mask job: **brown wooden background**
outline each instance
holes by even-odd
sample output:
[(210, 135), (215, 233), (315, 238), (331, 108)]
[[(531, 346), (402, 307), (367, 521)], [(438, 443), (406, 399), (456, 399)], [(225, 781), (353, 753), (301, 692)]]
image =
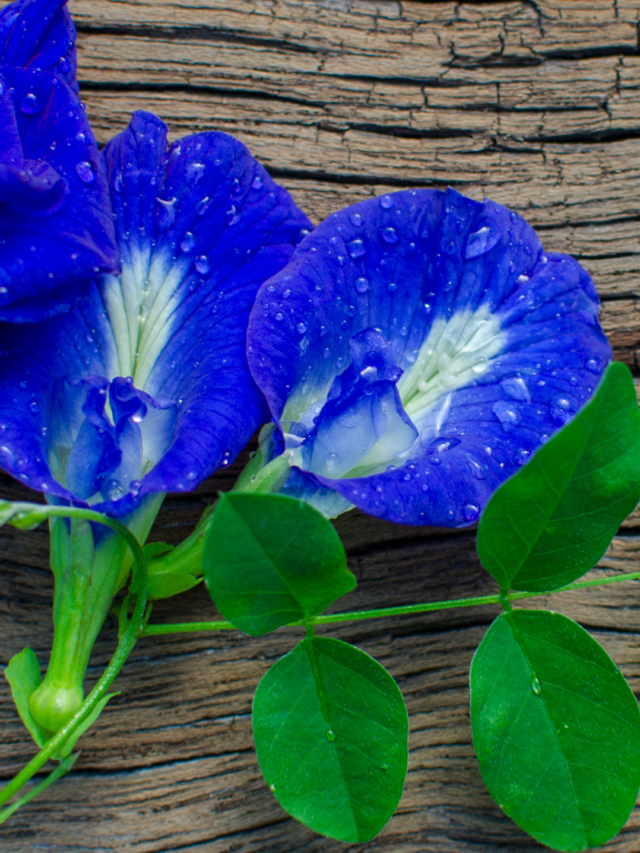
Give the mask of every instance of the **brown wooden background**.
[[(240, 136), (317, 222), (337, 207), (398, 187), (451, 185), (478, 199), (486, 195), (518, 209), (538, 228), (546, 248), (574, 253), (593, 275), (603, 301), (601, 317), (618, 357), (636, 370), (640, 351), (640, 0), (519, 0), (490, 3), (425, 2), (386, 0), (71, 0), (79, 32), (79, 79), (100, 143), (125, 126), (133, 109), (152, 109), (168, 122), (174, 135), (215, 127)], [(409, 775), (398, 813), (375, 841), (351, 847), (315, 836), (284, 814), (261, 779), (252, 745), (250, 712), (252, 692), (265, 669), (295, 643), (295, 632), (283, 630), (262, 641), (231, 634), (148, 639), (140, 643), (116, 684), (122, 692), (82, 742), (83, 754), (73, 773), (0, 828), (0, 848), (7, 853), (29, 853), (36, 850), (219, 853), (337, 853), (344, 850), (393, 853), (510, 853), (543, 849), (516, 828), (487, 795), (474, 759), (469, 728), (467, 678), (471, 656), (496, 610), (487, 608), (341, 626), (330, 633), (357, 643), (391, 669), (405, 695), (411, 718)], [(395, 527), (351, 512), (337, 521), (360, 585), (342, 607), (379, 606), (485, 593), (495, 588), (474, 557), (474, 533)], [(29, 644), (45, 663), (51, 640), (51, 587), (45, 530), (30, 534), (4, 529), (0, 539), (0, 649), (2, 663)], [(634, 583), (554, 597), (554, 606), (582, 622), (606, 646), (640, 694), (640, 592)], [(229, 488), (240, 464), (190, 495), (168, 499), (151, 536), (176, 543), (188, 532), (218, 488)], [(35, 752), (0, 681), (0, 778), (7, 779)], [(640, 515), (633, 514), (594, 573), (640, 569)], [(197, 590), (156, 607), (156, 620), (212, 619), (204, 591)], [(636, 809), (626, 829), (603, 850), (640, 852), (640, 809)], [(95, 679), (114, 649), (114, 627), (107, 625), (93, 655), (89, 678)], [(2, 497), (28, 498), (31, 494), (5, 477), (0, 483)]]

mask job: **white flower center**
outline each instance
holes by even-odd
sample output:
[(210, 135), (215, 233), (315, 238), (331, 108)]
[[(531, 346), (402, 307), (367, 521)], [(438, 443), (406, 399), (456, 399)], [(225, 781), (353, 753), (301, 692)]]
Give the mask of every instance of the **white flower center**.
[(485, 305), (473, 312), (466, 310), (455, 314), (448, 320), (442, 318), (435, 321), (412, 366), (402, 375), (397, 384), (404, 408), (417, 426), (427, 412), (433, 408), (443, 396), (459, 388), (471, 384), (487, 371), (491, 360), (503, 351), (506, 343), (506, 335), (501, 329), (498, 318), (490, 312)]

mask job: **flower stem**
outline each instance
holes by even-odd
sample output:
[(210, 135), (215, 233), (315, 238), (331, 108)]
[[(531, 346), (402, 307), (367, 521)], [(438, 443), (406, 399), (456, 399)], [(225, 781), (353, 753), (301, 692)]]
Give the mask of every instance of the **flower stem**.
[(67, 757), (44, 779), (24, 795), (5, 809), (0, 812), (0, 824), (4, 823), (11, 815), (21, 807), (32, 800), (57, 780), (68, 773), (72, 768), (81, 753), (78, 752)]
[[(512, 601), (549, 594), (620, 582), (640, 579), (640, 572), (634, 572), (588, 581), (575, 582), (557, 589), (534, 592), (510, 592), (506, 595), (502, 593), (475, 597), (367, 610), (322, 615), (315, 618), (314, 624), (325, 624), (402, 615), (410, 615), (419, 613), (473, 606), (492, 605), (503, 605)], [(228, 630), (238, 630), (231, 622), (225, 621), (208, 622), (178, 623), (164, 625), (146, 625), (140, 636), (145, 636), (203, 631)], [(306, 627), (304, 622), (293, 622), (286, 627)]]
[[(69, 737), (92, 712), (106, 693), (134, 647), (144, 620), (147, 603), (147, 573), (144, 555), (136, 538), (124, 525), (95, 511), (76, 508), (21, 503), (11, 505), (11, 509), (15, 511), (12, 516), (5, 509), (4, 522), (11, 523), (14, 517), (18, 526), (26, 526), (31, 516), (39, 522), (47, 517), (58, 516), (85, 519), (109, 526), (126, 539), (134, 558), (134, 580), (137, 584), (137, 599), (133, 615), (121, 637), (113, 657), (99, 680), (75, 714), (23, 769), (20, 773), (0, 790), (0, 805), (5, 803), (22, 788), (55, 753), (62, 747)], [(0, 814), (0, 824), (12, 812), (8, 809)]]

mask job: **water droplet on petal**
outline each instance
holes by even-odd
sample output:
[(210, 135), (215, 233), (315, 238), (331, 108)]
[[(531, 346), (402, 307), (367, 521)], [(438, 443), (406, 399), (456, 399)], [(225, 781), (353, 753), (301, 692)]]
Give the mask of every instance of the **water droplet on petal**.
[(297, 332), (301, 335), (304, 335), (307, 330), (307, 327), (305, 323), (301, 322), (297, 324), (296, 328)]
[(500, 422), (504, 430), (508, 432), (515, 426), (519, 424), (522, 419), (522, 415), (519, 409), (514, 405), (503, 400), (499, 400), (493, 405), (492, 410)]
[(393, 204), (393, 200), (390, 195), (384, 195), (379, 199), (379, 203), (382, 208), (387, 209), (391, 208)]
[(27, 115), (33, 114), (39, 110), (40, 106), (39, 100), (36, 94), (30, 92), (25, 95), (20, 104), (20, 110)]
[(364, 277), (358, 277), (355, 282), (355, 287), (358, 293), (362, 294), (366, 292), (369, 288), (369, 281)]
[(454, 448), (460, 444), (460, 439), (453, 436), (442, 436), (431, 441), (427, 448), (427, 452), (441, 453)]
[(263, 179), (259, 176), (261, 175), (256, 175), (253, 179), (253, 180), (251, 185), (253, 189), (260, 190), (263, 186)]
[(355, 259), (361, 257), (366, 254), (366, 249), (364, 245), (363, 240), (358, 238), (348, 243), (347, 247), (349, 251), (351, 257)]
[(384, 242), (391, 245), (396, 243), (398, 239), (398, 235), (396, 230), (393, 226), (390, 226), (380, 229), (379, 233)]
[(362, 215), (356, 212), (351, 214), (349, 218), (351, 222), (354, 226), (359, 227), (363, 224), (364, 221)]
[(34, 400), (29, 403), (28, 407), (30, 411), (34, 414), (35, 414), (39, 413), (40, 409), (38, 402)]
[(78, 176), (83, 183), (92, 183), (96, 177), (91, 163), (87, 161), (82, 161), (76, 164), (75, 169)]
[(479, 517), (480, 511), (479, 506), (473, 503), (466, 503), (462, 508), (462, 514), (465, 520), (471, 522), (475, 521)]
[(277, 321), (282, 321), (284, 318), (284, 314), (281, 312), (277, 312), (275, 315), (276, 322)]
[(210, 197), (204, 196), (195, 206), (196, 213), (200, 216), (204, 214), (209, 206), (211, 201)]
[(524, 465), (531, 457), (531, 452), (524, 448), (519, 448), (514, 455), (514, 459), (516, 463), (520, 466)]
[(472, 259), (485, 254), (493, 248), (499, 240), (501, 236), (501, 232), (493, 223), (485, 225), (469, 235), (467, 239), (465, 250), (465, 259)]
[(205, 255), (201, 255), (196, 258), (195, 263), (195, 268), (201, 275), (205, 275), (209, 272), (210, 268), (210, 263), (208, 257)]
[(592, 357), (587, 360), (585, 365), (587, 370), (592, 373), (596, 374), (600, 372), (602, 368), (602, 364), (600, 359), (596, 357)]
[(389, 292), (393, 292), (397, 290), (397, 283), (393, 282), (390, 282), (387, 286), (387, 288)]
[(194, 234), (188, 230), (185, 235), (180, 245), (182, 252), (187, 253), (191, 252), (195, 246), (196, 240)]
[(576, 399), (567, 394), (557, 394), (549, 401), (549, 410), (553, 423), (559, 426), (563, 426), (572, 416), (578, 410), (578, 403)]

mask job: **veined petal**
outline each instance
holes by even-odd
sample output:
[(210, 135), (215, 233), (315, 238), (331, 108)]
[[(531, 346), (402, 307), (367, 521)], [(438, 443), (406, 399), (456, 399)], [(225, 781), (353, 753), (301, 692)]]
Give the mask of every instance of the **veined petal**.
[(78, 90), (76, 79), (76, 31), (65, 0), (17, 0), (3, 8), (0, 14), (0, 66), (5, 65), (54, 72), (67, 82), (74, 90)]
[[(128, 130), (112, 141), (105, 154), (123, 266), (121, 276), (106, 275), (91, 286), (88, 298), (66, 315), (20, 329), (8, 328), (0, 369), (0, 463), (11, 474), (57, 498), (87, 503), (114, 516), (126, 515), (150, 492), (190, 490), (220, 465), (228, 465), (267, 415), (263, 400), (249, 373), (246, 357), (246, 325), (259, 285), (284, 266), (309, 222), (284, 190), (276, 185), (240, 142), (222, 133), (205, 133), (183, 139), (167, 151), (165, 125), (153, 115), (136, 113)], [(238, 220), (227, 214), (233, 204)]]
[[(340, 448), (349, 438), (332, 412), (330, 389), (354, 370), (353, 342), (372, 329), (383, 336), (402, 375), (395, 382), (403, 413), (420, 434), (409, 449), (370, 456), (375, 428), (370, 426), (368, 440), (360, 442), (362, 459), (348, 471), (332, 477), (307, 455), (292, 457), (301, 469), (283, 488), (291, 494), (296, 485), (308, 495), (324, 486), (369, 513), (402, 523), (462, 526), (476, 520), (492, 492), (590, 398), (612, 354), (597, 320), (598, 298), (588, 274), (570, 256), (545, 254), (533, 229), (514, 212), (491, 201), (475, 202), (453, 191), (416, 190), (383, 196), (333, 214), (302, 242), (287, 267), (261, 288), (251, 317), (248, 336), (250, 367), (276, 421), (289, 434), (298, 432), (310, 413)], [(334, 452), (326, 440), (321, 447), (326, 454)]]
[(0, 72), (0, 264), (0, 321), (31, 322), (53, 314), (66, 311), (87, 291), (91, 278), (97, 273), (117, 269), (118, 258), (105, 173), (91, 128), (77, 97), (61, 79), (51, 73), (5, 67)]

